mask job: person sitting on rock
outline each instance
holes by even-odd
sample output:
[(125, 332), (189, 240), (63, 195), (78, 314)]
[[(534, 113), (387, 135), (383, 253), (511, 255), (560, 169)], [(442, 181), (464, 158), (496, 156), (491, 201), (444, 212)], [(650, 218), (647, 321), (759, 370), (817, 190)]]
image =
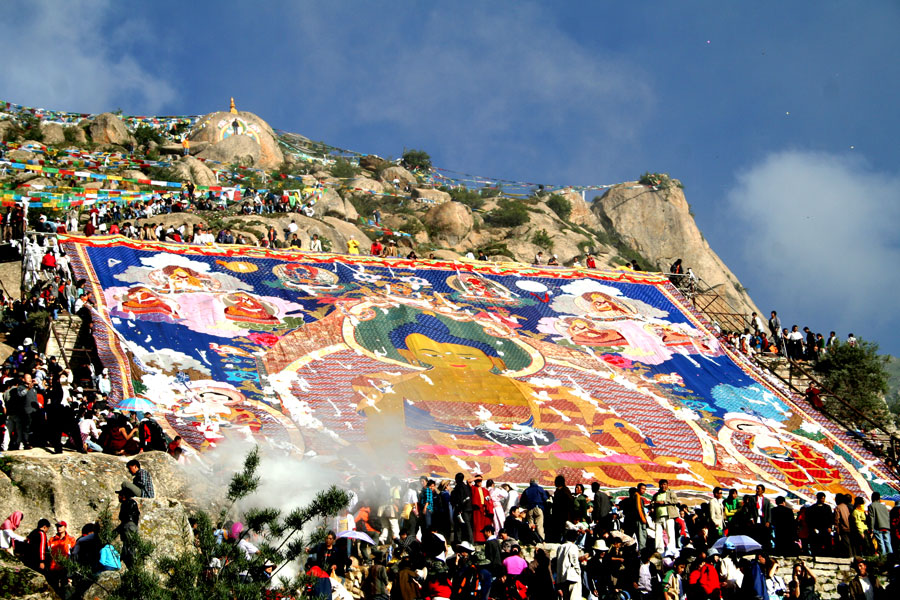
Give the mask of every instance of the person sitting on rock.
[(135, 459), (131, 459), (126, 465), (133, 478), (131, 483), (123, 483), (123, 488), (129, 489), (135, 497), (148, 498), (153, 498), (155, 493), (151, 474), (146, 470), (142, 469), (139, 461)]

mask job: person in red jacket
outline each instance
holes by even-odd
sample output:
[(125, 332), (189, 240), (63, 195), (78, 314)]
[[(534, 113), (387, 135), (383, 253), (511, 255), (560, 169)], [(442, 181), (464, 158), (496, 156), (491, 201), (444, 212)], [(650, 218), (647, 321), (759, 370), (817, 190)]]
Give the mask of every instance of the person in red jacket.
[(50, 576), (52, 585), (61, 589), (67, 578), (67, 569), (60, 563), (65, 559), (69, 559), (72, 548), (76, 545), (76, 539), (67, 532), (67, 523), (64, 521), (59, 521), (56, 525), (57, 534), (50, 538), (48, 543), (50, 551), (51, 560), (50, 565)]
[[(688, 577), (688, 585), (691, 586), (696, 593), (696, 598), (703, 598), (706, 600), (719, 600), (721, 597), (721, 584), (718, 572), (715, 567), (713, 556), (708, 556), (705, 550), (700, 551), (693, 565), (693, 568)], [(713, 553), (718, 553), (714, 549)]]

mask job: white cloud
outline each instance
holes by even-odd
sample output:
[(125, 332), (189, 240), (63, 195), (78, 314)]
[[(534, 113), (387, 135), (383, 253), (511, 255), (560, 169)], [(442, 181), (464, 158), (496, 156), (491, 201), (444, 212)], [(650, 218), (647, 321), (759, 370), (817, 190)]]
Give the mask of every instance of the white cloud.
[(862, 333), (871, 339), (886, 335), (877, 328), (898, 323), (894, 310), (900, 287), (900, 248), (898, 230), (900, 174), (874, 172), (863, 160), (830, 154), (795, 151), (771, 153), (765, 159), (738, 175), (736, 184), (728, 195), (729, 207), (736, 218), (732, 226), (736, 243), (742, 244), (750, 280), (747, 286), (755, 296), (764, 296), (780, 312), (787, 327), (801, 319), (800, 326), (809, 323), (814, 330)]
[(105, 111), (128, 107), (135, 112), (153, 113), (160, 110), (175, 97), (173, 87), (139, 62), (128, 48), (136, 39), (135, 35), (124, 36), (119, 30), (134, 32), (141, 29), (141, 23), (132, 19), (117, 18), (112, 11), (112, 2), (73, 1), (63, 2), (36, 1), (4, 7), (4, 17), (0, 22), (0, 37), (4, 42), (4, 65), (0, 72), (0, 87), (6, 100), (50, 109), (83, 112)]

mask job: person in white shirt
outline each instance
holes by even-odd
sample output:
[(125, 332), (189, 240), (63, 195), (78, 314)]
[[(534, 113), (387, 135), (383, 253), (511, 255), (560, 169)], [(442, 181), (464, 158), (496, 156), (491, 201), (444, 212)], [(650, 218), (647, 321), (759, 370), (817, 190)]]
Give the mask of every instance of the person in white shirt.
[(713, 497), (708, 504), (709, 510), (710, 521), (714, 524), (717, 529), (717, 534), (721, 536), (724, 529), (725, 523), (724, 508), (722, 496), (723, 495), (721, 487), (716, 486), (713, 491)]
[(82, 441), (87, 450), (98, 452), (103, 452), (102, 448), (96, 441), (99, 437), (101, 433), (95, 421), (95, 416), (93, 411), (87, 411), (82, 419), (79, 423), (79, 429)]
[(107, 395), (111, 394), (111, 383), (108, 368), (104, 368), (102, 372), (98, 378), (96, 383), (98, 391), (102, 394)]
[(577, 531), (567, 530), (565, 534), (566, 542), (558, 548), (556, 564), (556, 579), (558, 587), (562, 590), (562, 599), (567, 600), (578, 600), (582, 599), (581, 586), (581, 574), (580, 551), (574, 540), (577, 536)]
[(310, 250), (314, 252), (322, 252), (322, 243), (319, 238), (318, 234), (313, 234), (312, 238), (310, 241)]

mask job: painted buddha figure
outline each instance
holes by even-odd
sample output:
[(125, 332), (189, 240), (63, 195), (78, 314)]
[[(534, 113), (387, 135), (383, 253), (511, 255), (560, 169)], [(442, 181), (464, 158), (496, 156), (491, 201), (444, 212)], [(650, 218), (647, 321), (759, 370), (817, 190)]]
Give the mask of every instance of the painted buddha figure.
[(594, 323), (585, 319), (579, 318), (575, 318), (568, 321), (560, 321), (560, 324), (565, 326), (565, 333), (575, 344), (594, 347), (619, 348), (628, 346), (628, 342), (620, 332), (614, 329), (608, 328), (600, 328)]
[(276, 315), (276, 310), (267, 304), (260, 301), (249, 294), (244, 292), (234, 292), (223, 297), (223, 302), (225, 305), (224, 313), (226, 318), (233, 321), (239, 322), (259, 324), (277, 324), (280, 322)]
[(216, 280), (191, 268), (177, 265), (170, 265), (151, 272), (148, 277), (157, 289), (162, 289), (170, 293), (214, 291), (220, 288), (221, 284)]
[(447, 284), (452, 288), (458, 291), (461, 297), (474, 299), (507, 303), (514, 301), (516, 297), (510, 291), (500, 284), (490, 279), (482, 277), (471, 273), (467, 274), (463, 273), (458, 276), (452, 276), (447, 279)]
[(124, 313), (131, 313), (144, 316), (153, 315), (159, 315), (163, 317), (175, 319), (179, 317), (177, 303), (171, 301), (164, 298), (147, 287), (139, 285), (128, 289), (121, 301), (120, 310)]
[(604, 319), (616, 319), (632, 317), (635, 315), (635, 311), (626, 304), (605, 293), (593, 291), (583, 294), (575, 299), (575, 304), (589, 315), (595, 318)]
[(779, 470), (785, 482), (793, 487), (823, 489), (835, 492), (840, 491), (848, 491), (842, 483), (845, 478), (842, 470), (838, 464), (833, 464), (821, 453), (805, 440), (802, 441), (783, 431), (766, 425), (756, 419), (733, 417), (726, 419), (720, 437), (730, 432), (750, 436), (748, 444), (752, 452)]
[[(487, 335), (479, 324), (471, 321), (461, 322), (432, 314), (414, 313), (414, 321), (409, 323), (407, 313), (399, 326), (390, 327), (397, 322), (393, 319), (378, 319), (362, 323), (356, 332), (356, 338), (368, 346), (383, 340), (399, 360), (424, 370), (401, 378), (386, 389), (359, 389), (366, 398), (359, 402), (358, 409), (367, 417), (367, 431), (378, 437), (382, 425), (401, 423), (412, 429), (433, 430), (455, 435), (482, 435), (480, 427), (488, 423), (494, 428), (511, 430), (519, 426), (528, 430), (541, 428), (542, 415), (532, 389), (526, 384), (500, 374), (507, 369), (507, 360), (519, 367), (531, 363), (531, 358), (527, 352), (510, 340), (503, 340)], [(387, 332), (373, 323), (388, 325)], [(550, 442), (550, 435), (539, 439)]]

